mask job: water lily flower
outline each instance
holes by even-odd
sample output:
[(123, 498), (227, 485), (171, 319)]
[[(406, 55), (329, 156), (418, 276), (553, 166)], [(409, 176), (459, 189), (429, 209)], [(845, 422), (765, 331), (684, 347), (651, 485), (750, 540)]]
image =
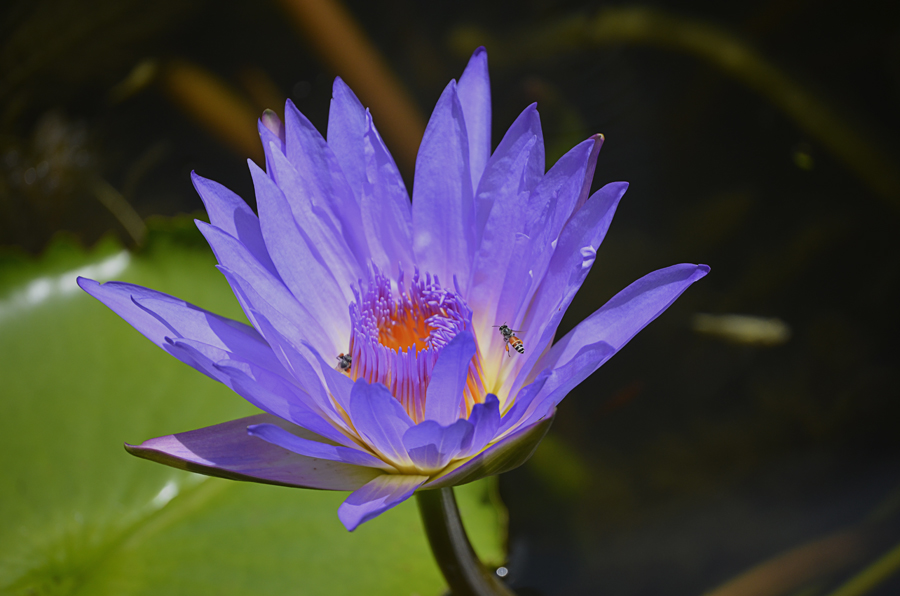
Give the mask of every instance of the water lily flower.
[(339, 518), (349, 530), (408, 499), (416, 491), (453, 486), (513, 468), (529, 457), (546, 431), (560, 401), (709, 270), (705, 265), (681, 264), (650, 273), (625, 289), (554, 344), (558, 324), (591, 268), (627, 184), (615, 181), (588, 197), (602, 136), (596, 135), (575, 146), (546, 172), (541, 127), (535, 104), (525, 108), (491, 154), (491, 113), (487, 54), (482, 47), (474, 53), (458, 83), (451, 80), (438, 100), (418, 152), (411, 202), (405, 185), (367, 110), (343, 81), (335, 79), (326, 140), (288, 100), (284, 123), (267, 111), (258, 125), (266, 156), (265, 170), (249, 162), (258, 206), (258, 217), (234, 192), (194, 174), (193, 182), (208, 211), (210, 222), (197, 221), (251, 325), (221, 317), (174, 297), (128, 283), (79, 280), (81, 287), (174, 357), (228, 386), (264, 413), (125, 447), (134, 455), (202, 474), (286, 486), (353, 491), (338, 509)]

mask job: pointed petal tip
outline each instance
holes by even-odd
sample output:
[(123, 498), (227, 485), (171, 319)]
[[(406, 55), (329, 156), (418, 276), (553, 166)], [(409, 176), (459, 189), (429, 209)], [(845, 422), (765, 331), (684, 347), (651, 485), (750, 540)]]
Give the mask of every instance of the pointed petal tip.
[(76, 282), (79, 287), (87, 293), (92, 294), (91, 290), (92, 290), (101, 285), (100, 283), (92, 279), (81, 276), (76, 276)]
[(340, 76), (336, 76), (333, 82), (332, 91), (332, 98), (343, 93), (348, 93), (352, 95), (354, 99), (357, 98), (355, 94), (346, 82)]
[(275, 135), (280, 138), (283, 136), (283, 124), (277, 113), (274, 110), (266, 108), (263, 112), (259, 120), (259, 123)]

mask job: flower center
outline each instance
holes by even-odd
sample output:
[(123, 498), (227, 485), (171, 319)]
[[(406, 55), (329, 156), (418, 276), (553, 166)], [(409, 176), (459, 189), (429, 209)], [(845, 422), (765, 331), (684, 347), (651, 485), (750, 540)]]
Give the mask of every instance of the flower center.
[[(441, 351), (460, 331), (472, 329), (472, 312), (459, 294), (442, 288), (437, 277), (426, 273), (423, 279), (417, 269), (407, 290), (402, 270), (396, 285), (396, 295), (390, 279), (374, 268), (364, 292), (354, 290), (356, 301), (350, 305), (351, 329), (350, 352), (352, 359), (350, 374), (354, 380), (362, 378), (371, 383), (379, 382), (387, 386), (416, 424), (424, 419), (426, 393), (432, 371)], [(480, 352), (476, 352), (470, 364), (466, 390), (460, 397), (460, 417), (467, 417), (473, 405), (484, 400)]]

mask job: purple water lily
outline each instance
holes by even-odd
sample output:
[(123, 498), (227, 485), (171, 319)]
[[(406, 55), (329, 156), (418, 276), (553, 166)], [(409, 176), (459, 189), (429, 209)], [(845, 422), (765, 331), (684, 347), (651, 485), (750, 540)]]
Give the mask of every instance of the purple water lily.
[(510, 469), (526, 460), (545, 433), (560, 401), (709, 270), (703, 265), (681, 264), (651, 273), (626, 288), (554, 345), (556, 328), (591, 267), (627, 183), (610, 183), (588, 197), (602, 135), (578, 144), (545, 173), (543, 138), (537, 108), (530, 105), (513, 123), (492, 155), (490, 93), (486, 51), (476, 50), (458, 83), (451, 80), (437, 103), (419, 148), (411, 203), (405, 185), (367, 110), (340, 79), (335, 79), (326, 141), (289, 100), (284, 123), (268, 111), (258, 126), (266, 154), (266, 172), (250, 162), (259, 217), (240, 198), (217, 183), (195, 175), (193, 181), (209, 213), (210, 223), (197, 221), (252, 326), (230, 320), (163, 293), (125, 283), (78, 279), (81, 286), (170, 354), (237, 392), (265, 413), (126, 447), (135, 455), (202, 474), (288, 486), (352, 491), (337, 515), (349, 530), (409, 498), (415, 491), (451, 486)]

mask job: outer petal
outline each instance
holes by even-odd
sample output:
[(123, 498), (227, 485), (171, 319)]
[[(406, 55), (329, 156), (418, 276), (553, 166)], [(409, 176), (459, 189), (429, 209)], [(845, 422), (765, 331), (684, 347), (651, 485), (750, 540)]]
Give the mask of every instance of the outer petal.
[(142, 298), (132, 297), (135, 303), (164, 322), (172, 331), (172, 337), (185, 338), (204, 343), (225, 351), (231, 357), (260, 365), (279, 374), (286, 374), (268, 343), (252, 327), (213, 315), (194, 308), (186, 308), (184, 302), (160, 297), (148, 297)]
[(338, 517), (348, 530), (352, 531), (361, 524), (372, 519), (409, 498), (419, 486), (428, 480), (428, 476), (382, 474), (351, 494), (338, 509)]
[(487, 54), (485, 47), (479, 47), (474, 52), (465, 70), (459, 80), (458, 94), (465, 120), (468, 140), (470, 169), (473, 189), (477, 188), (486, 164), (491, 154), (491, 96)]
[(460, 283), (467, 283), (474, 246), (474, 208), (466, 127), (462, 110), (457, 94), (455, 82), (451, 81), (442, 94), (428, 124), (417, 156), (414, 181), (412, 213), (413, 221), (413, 248), (417, 262), (422, 269), (437, 275), (447, 285), (455, 274)]
[[(279, 187), (283, 193), (299, 233), (315, 257), (327, 270), (337, 283), (347, 301), (353, 298), (349, 286), (357, 281), (364, 271), (363, 266), (351, 248), (351, 242), (365, 242), (362, 238), (347, 238), (348, 231), (342, 228), (342, 224), (322, 205), (329, 199), (316, 194), (322, 192), (312, 181), (304, 177), (282, 153), (275, 153), (274, 162), (279, 181)], [(359, 216), (359, 207), (355, 203), (349, 207)]]
[[(489, 217), (502, 219), (490, 227), (500, 230), (508, 229), (513, 233), (522, 230), (525, 212), (523, 208), (528, 198), (544, 175), (545, 167), (544, 148), (540, 118), (535, 104), (531, 104), (520, 114), (507, 131), (488, 163), (476, 189), (475, 199), (476, 209), (476, 239), (478, 248), (483, 243), (482, 236)], [(499, 205), (495, 214), (493, 205)]]
[(488, 476), (499, 474), (513, 469), (525, 463), (532, 455), (552, 423), (555, 412), (550, 412), (544, 419), (505, 438), (471, 459), (452, 464), (447, 470), (427, 483), (423, 488), (432, 489), (464, 484)]
[(333, 82), (333, 92), (328, 119), (327, 142), (342, 170), (350, 187), (358, 200), (362, 195), (362, 188), (366, 173), (365, 154), (362, 139), (366, 131), (366, 110), (353, 92), (339, 76)]
[[(529, 303), (538, 283), (544, 276), (560, 232), (569, 217), (581, 190), (594, 141), (590, 139), (576, 146), (561, 158), (557, 162), (543, 178), (528, 199), (525, 209), (523, 233), (517, 234), (514, 246), (514, 256), (504, 274), (493, 325), (505, 323), (516, 329), (522, 329), (520, 320), (516, 318), (523, 310), (523, 306)], [(489, 339), (489, 344), (480, 346), (487, 352), (494, 353), (503, 349), (503, 339), (499, 333), (486, 334), (482, 326), (478, 330)], [(498, 372), (486, 370), (487, 378), (493, 378)], [(486, 227), (485, 236), (489, 233)]]
[(605, 136), (599, 133), (591, 136), (595, 142), (593, 146), (591, 154), (588, 159), (588, 166), (586, 171), (582, 188), (573, 210), (573, 215), (578, 212), (585, 203), (588, 200), (599, 153), (605, 140)]
[(285, 127), (276, 114), (264, 112), (263, 117), (258, 120), (258, 130), (264, 151), (266, 162), (266, 170), (269, 176), (277, 182), (273, 159), (276, 152), (283, 154), (286, 150), (285, 141)]
[(221, 229), (226, 233), (238, 240), (255, 259), (272, 274), (277, 276), (277, 271), (268, 254), (262, 235), (258, 218), (243, 199), (219, 183), (203, 178), (192, 171), (191, 175), (194, 186), (203, 201), (212, 225)]
[(304, 438), (290, 432), (281, 427), (270, 423), (249, 425), (246, 431), (252, 436), (258, 437), (266, 441), (295, 453), (309, 457), (323, 459), (362, 466), (384, 469), (393, 471), (394, 468), (370, 454), (357, 448), (337, 446)]
[(336, 441), (346, 443), (348, 439), (329, 423), (312, 397), (296, 384), (296, 380), (292, 378), (279, 366), (278, 374), (258, 364), (236, 359), (228, 352), (214, 346), (193, 340), (178, 338), (167, 338), (166, 351), (184, 361), (190, 360), (196, 363), (194, 367), (229, 387), (253, 405), (266, 412), (295, 423), (311, 431)]
[(225, 360), (215, 364), (215, 368), (227, 378), (224, 382), (247, 401), (263, 410), (337, 443), (353, 447), (355, 443), (344, 426), (318, 411), (314, 402), (303, 391), (266, 371), (239, 361)]
[(563, 226), (571, 215), (580, 195), (589, 167), (595, 140), (591, 138), (580, 143), (567, 152), (553, 165), (540, 182), (528, 200), (526, 209), (524, 233), (534, 238), (538, 237), (537, 232), (546, 229), (548, 238), (556, 239)]
[(341, 349), (340, 345), (332, 338), (333, 332), (327, 334), (317, 320), (311, 318), (311, 314), (294, 300), (288, 301), (280, 301), (281, 296), (269, 294), (265, 300), (252, 284), (226, 267), (218, 266), (219, 270), (229, 282), (246, 315), (258, 331), (262, 328), (258, 320), (260, 315), (269, 320), (279, 331), (284, 336), (294, 343), (309, 343), (324, 353), (338, 353)]
[(516, 359), (512, 364), (512, 376), (529, 372), (554, 339), (558, 326), (577, 292), (590, 271), (596, 256), (596, 250), (602, 242), (612, 221), (616, 208), (628, 185), (622, 181), (605, 185), (576, 213), (563, 230), (552, 257), (545, 276), (527, 309), (527, 313), (522, 319), (522, 328), (529, 330), (529, 351), (525, 358)]
[[(253, 324), (259, 329), (251, 314), (251, 309), (265, 313), (270, 309), (274, 309), (293, 323), (292, 327), (302, 331), (302, 336), (315, 344), (320, 349), (331, 349), (335, 347), (332, 336), (323, 330), (321, 317), (314, 317), (307, 308), (300, 304), (277, 274), (271, 273), (254, 258), (240, 242), (217, 227), (197, 221), (198, 229), (203, 233), (214, 252), (220, 264), (220, 270), (229, 282), (245, 313)], [(282, 332), (296, 340), (300, 337), (282, 328)]]
[(478, 190), (476, 199), (477, 237), (478, 247), (475, 253), (468, 299), (479, 306), (472, 317), (477, 330), (485, 330), (495, 323), (499, 297), (510, 261), (523, 257), (516, 250), (516, 236), (525, 226), (525, 204), (543, 174), (544, 162), (543, 143), (539, 116), (534, 103), (523, 111), (507, 132), (488, 164)]
[(417, 468), (424, 471), (437, 471), (445, 467), (450, 461), (468, 448), (473, 438), (474, 427), (468, 420), (460, 419), (447, 426), (443, 426), (432, 420), (427, 420), (408, 429), (403, 435), (403, 443)]
[(380, 475), (380, 470), (300, 456), (247, 434), (247, 425), (266, 423), (278, 425), (299, 436), (313, 440), (317, 439), (316, 435), (267, 414), (253, 416), (178, 434), (151, 439), (138, 446), (125, 444), (126, 449), (134, 455), (184, 470), (217, 477), (287, 486), (332, 490), (355, 490)]
[[(108, 282), (103, 284), (84, 278), (78, 278), (78, 283), (81, 288), (107, 306), (155, 344), (167, 351), (169, 337), (194, 339), (233, 354), (240, 359), (252, 362), (258, 362), (277, 370), (281, 367), (271, 361), (269, 345), (254, 329), (242, 323), (225, 318), (166, 294), (131, 284), (120, 282)], [(185, 359), (186, 364), (196, 367), (196, 361)]]
[(426, 392), (425, 409), (425, 419), (435, 421), (441, 425), (447, 425), (459, 419), (460, 403), (463, 399), (470, 363), (476, 351), (474, 336), (468, 331), (461, 331), (442, 349), (434, 366)]
[(412, 246), (412, 218), (410, 201), (405, 185), (393, 159), (375, 128), (370, 115), (366, 114), (367, 128), (361, 145), (364, 149), (365, 166), (361, 205), (363, 224), (374, 263), (383, 271), (390, 272), (395, 276), (399, 274), (398, 265), (404, 270), (410, 271), (414, 264)]
[[(368, 262), (369, 254), (366, 246), (358, 209), (359, 203), (347, 181), (336, 157), (324, 139), (306, 117), (298, 110), (291, 100), (287, 100), (285, 107), (286, 135), (286, 154), (301, 179), (308, 185), (308, 192), (313, 193), (313, 202), (328, 213), (331, 220), (338, 223), (348, 244), (358, 263), (363, 265)], [(279, 185), (284, 185), (279, 177)]]
[(256, 190), (262, 228), (269, 253), (287, 287), (297, 299), (322, 325), (335, 345), (341, 345), (349, 335), (350, 322), (343, 290), (318, 260), (314, 252), (300, 233), (284, 195), (272, 180), (251, 163), (250, 167)]
[[(563, 398), (573, 389), (616, 353), (616, 349), (604, 342), (598, 342), (582, 348), (571, 360), (561, 367), (553, 370), (532, 400), (529, 406), (521, 405), (518, 413), (510, 411), (511, 429), (530, 426), (546, 416), (549, 411), (554, 409)], [(514, 420), (514, 415), (518, 416), (519, 420)]]
[[(533, 214), (540, 208), (540, 215), (535, 219), (527, 219), (524, 233), (532, 239), (530, 249), (523, 259), (529, 266), (528, 280), (519, 290), (519, 305), (529, 302), (545, 272), (553, 253), (560, 234), (572, 215), (584, 185), (590, 183), (586, 175), (593, 170), (592, 159), (596, 160), (596, 155), (593, 150), (598, 142), (592, 138), (579, 144), (562, 157), (550, 170), (529, 199), (529, 211)], [(508, 284), (503, 290), (508, 291)]]
[(310, 407), (323, 416), (337, 423), (342, 423), (341, 417), (334, 408), (326, 390), (320, 371), (317, 370), (318, 360), (309, 352), (307, 346), (302, 348), (305, 353), (301, 353), (298, 349), (277, 330), (275, 326), (262, 315), (257, 313), (255, 316), (263, 333), (272, 346), (279, 359), (295, 381), (310, 397)]
[(585, 347), (601, 342), (607, 343), (617, 350), (621, 349), (629, 340), (670, 306), (691, 284), (705, 276), (710, 271), (707, 265), (681, 264), (656, 271), (643, 277), (620, 292), (556, 343), (538, 364), (537, 369), (555, 368), (568, 362)]
[(403, 435), (413, 424), (403, 408), (384, 385), (378, 383), (369, 384), (363, 380), (358, 380), (352, 389), (349, 414), (360, 437), (378, 454), (401, 467), (411, 466), (411, 461), (402, 440)]

